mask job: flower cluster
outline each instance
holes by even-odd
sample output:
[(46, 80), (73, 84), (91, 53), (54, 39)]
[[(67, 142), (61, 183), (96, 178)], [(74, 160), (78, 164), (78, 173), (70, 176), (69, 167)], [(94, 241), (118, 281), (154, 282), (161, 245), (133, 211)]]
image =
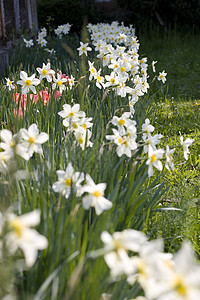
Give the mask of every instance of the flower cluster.
[(47, 40), (44, 38), (47, 36), (47, 32), (46, 28), (42, 28), (38, 34), (37, 42), (39, 46), (40, 45), (41, 47), (45, 47), (47, 44)]
[(4, 129), (0, 131), (0, 140), (1, 138), (0, 147), (1, 150), (0, 155), (0, 170), (3, 172), (7, 172), (9, 164), (14, 160), (16, 155), (20, 156), (27, 161), (32, 157), (34, 152), (41, 154), (43, 154), (43, 152), (41, 144), (45, 143), (49, 139), (48, 134), (44, 132), (40, 133), (36, 124), (35, 123), (29, 126), (28, 130), (23, 128), (17, 133), (13, 135), (11, 131)]
[(144, 292), (146, 300), (166, 300), (170, 299), (174, 300), (195, 299), (199, 299), (200, 295), (200, 267), (196, 262), (194, 257), (192, 248), (189, 242), (184, 242), (181, 248), (174, 257), (171, 253), (163, 253), (163, 240), (156, 240), (148, 241), (146, 236), (141, 232), (132, 229), (128, 229), (121, 232), (114, 232), (112, 236), (106, 231), (102, 232), (101, 239), (104, 244), (104, 259), (111, 271), (111, 275), (115, 280), (123, 275), (126, 276), (128, 283), (132, 285), (138, 282)]
[[(6, 88), (10, 91), (15, 89), (15, 93), (13, 93), (13, 99), (18, 105), (17, 109), (14, 109), (14, 114), (20, 116), (18, 117), (23, 117), (23, 112), (26, 111), (27, 103), (27, 93), (32, 92), (28, 97), (35, 103), (40, 99), (43, 101), (44, 105), (48, 104), (53, 95), (57, 99), (59, 98), (64, 90), (69, 89), (71, 90), (75, 84), (75, 78), (71, 75), (70, 77), (60, 71), (57, 72), (55, 77), (55, 71), (51, 69), (50, 61), (47, 64), (43, 63), (42, 67), (37, 67), (36, 69), (39, 74), (39, 78), (36, 78), (36, 73), (30, 76), (24, 71), (20, 71), (20, 80), (17, 81), (16, 84), (9, 78), (5, 78), (6, 82), (5, 88)], [(37, 87), (41, 84), (43, 80), (45, 80), (52, 85), (52, 90), (55, 90), (55, 92), (50, 92), (50, 90), (47, 86), (45, 89), (38, 91)], [(17, 84), (22, 87), (21, 92), (22, 94), (20, 99), (20, 94), (17, 90)]]
[(85, 112), (81, 111), (80, 110), (80, 105), (75, 103), (72, 107), (68, 104), (64, 104), (63, 106), (63, 110), (58, 113), (64, 120), (63, 121), (63, 125), (67, 128), (67, 132), (69, 132), (73, 133), (75, 137), (78, 144), (84, 151), (85, 147), (91, 147), (94, 145), (93, 144), (90, 140), (92, 133), (89, 128), (93, 127), (93, 123), (91, 123), (92, 119), (93, 118), (87, 118)]
[(71, 26), (68, 22), (67, 24), (59, 25), (54, 31), (57, 36), (61, 39), (64, 33), (64, 35), (65, 35), (69, 33)]
[[(149, 88), (147, 70), (148, 66), (146, 58), (139, 59), (138, 49), (140, 45), (135, 35), (135, 31), (132, 26), (126, 27), (122, 22), (121, 27), (117, 22), (113, 22), (111, 25), (107, 24), (98, 24), (96, 25), (88, 24), (88, 29), (91, 35), (92, 44), (99, 53), (97, 56), (103, 63), (104, 70), (111, 72), (103, 77), (101, 74), (101, 69), (97, 71), (93, 63), (89, 61), (89, 69), (90, 75), (89, 80), (95, 79), (97, 88), (113, 88), (119, 96), (124, 97), (128, 95), (129, 101), (130, 111), (134, 113), (134, 104), (138, 101), (139, 97), (145, 94)], [(81, 48), (78, 48), (80, 56), (84, 52), (87, 56), (87, 52), (92, 49), (82, 42)], [(165, 82), (167, 73), (164, 71), (158, 75), (158, 80), (162, 80), (163, 84)], [(155, 71), (155, 62), (152, 63), (154, 73)]]
[[(104, 197), (104, 192), (106, 188), (106, 184), (104, 183), (95, 184), (90, 175), (86, 173), (86, 182), (83, 186), (82, 184), (85, 179), (84, 173), (76, 172), (74, 170), (71, 163), (69, 163), (65, 171), (61, 170), (56, 171), (58, 177), (58, 181), (54, 182), (52, 188), (54, 192), (57, 192), (68, 198), (72, 191), (76, 194), (77, 198), (83, 195), (82, 202), (83, 207), (87, 210), (91, 207), (94, 207), (96, 214), (99, 215), (105, 210), (109, 210), (112, 206), (112, 202)], [(84, 194), (87, 193), (87, 195)]]
[(137, 133), (136, 123), (134, 120), (130, 119), (132, 113), (128, 112), (124, 112), (121, 117), (114, 116), (111, 122), (113, 125), (117, 126), (118, 130), (114, 129), (113, 130), (114, 135), (108, 135), (107, 134), (106, 139), (113, 141), (117, 146), (117, 147), (116, 151), (118, 156), (120, 157), (124, 154), (129, 157), (133, 156), (132, 155), (132, 150), (136, 150), (137, 148), (136, 138), (137, 136), (136, 131)]
[[(136, 121), (132, 120), (132, 116), (131, 112), (124, 112), (121, 117), (114, 116), (111, 121), (112, 125), (117, 126), (117, 129), (112, 129), (114, 135), (106, 135), (106, 139), (111, 141), (117, 145), (116, 152), (120, 158), (124, 153), (129, 158), (133, 156), (133, 151), (138, 149), (138, 147), (142, 145), (143, 149), (143, 153), (148, 155), (146, 163), (148, 166), (148, 175), (149, 177), (153, 176), (155, 167), (158, 171), (162, 171), (163, 167), (161, 160), (165, 155), (166, 160), (165, 165), (166, 169), (174, 171), (175, 167), (174, 166), (173, 154), (176, 148), (170, 149), (168, 145), (166, 146), (166, 150), (162, 149), (161, 148), (157, 149), (157, 145), (161, 142), (162, 134), (158, 134), (152, 135), (155, 128), (150, 123), (149, 119), (147, 118), (141, 128), (142, 132), (142, 142), (138, 143), (136, 142), (137, 136), (137, 132)], [(180, 138), (181, 145), (183, 148), (183, 154), (185, 159), (188, 160), (188, 154), (190, 153), (188, 147), (193, 143), (194, 139), (187, 138), (184, 142), (182, 135)]]

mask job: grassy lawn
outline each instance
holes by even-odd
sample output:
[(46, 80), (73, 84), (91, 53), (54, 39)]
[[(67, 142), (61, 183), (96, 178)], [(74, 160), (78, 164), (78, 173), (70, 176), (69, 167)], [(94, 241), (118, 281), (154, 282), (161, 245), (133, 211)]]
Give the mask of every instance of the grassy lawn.
[[(194, 144), (191, 148), (191, 156), (187, 163), (181, 163), (176, 166), (176, 170), (165, 175), (166, 184), (171, 186), (168, 192), (163, 198), (163, 202), (167, 206), (171, 205), (183, 209), (184, 213), (168, 212), (155, 217), (151, 221), (152, 230), (156, 231), (159, 226), (158, 235), (164, 235), (170, 239), (174, 239), (174, 247), (176, 248), (178, 240), (186, 237), (193, 241), (196, 251), (199, 252), (200, 241), (199, 234), (200, 176), (199, 178), (200, 166), (200, 68), (200, 59), (197, 49), (200, 45), (200, 36), (191, 32), (172, 31), (168, 33), (160, 30), (149, 31), (149, 33), (137, 33), (141, 44), (140, 50), (142, 54), (148, 57), (149, 64), (154, 60), (158, 61), (156, 65), (160, 69), (164, 69), (167, 73), (167, 81), (165, 87), (155, 96), (150, 115), (158, 131), (162, 133), (165, 137), (165, 143), (173, 147), (177, 143), (180, 138), (180, 134), (186, 135), (195, 140)], [(169, 231), (171, 237), (169, 238)], [(178, 153), (176, 155), (180, 157)]]

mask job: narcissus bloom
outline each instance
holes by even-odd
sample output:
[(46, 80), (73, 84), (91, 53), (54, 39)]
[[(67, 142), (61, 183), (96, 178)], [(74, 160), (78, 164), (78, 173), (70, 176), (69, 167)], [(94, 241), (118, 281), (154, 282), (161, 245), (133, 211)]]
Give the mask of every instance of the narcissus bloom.
[(35, 85), (36, 87), (39, 83), (40, 85), (40, 80), (36, 78), (35, 79), (35, 74), (31, 75), (33, 76), (28, 77), (27, 73), (25, 71), (21, 71), (20, 74), (20, 76), (21, 80), (17, 81), (17, 84), (22, 85), (22, 94), (27, 94), (30, 90), (35, 94), (36, 94), (36, 90)]
[(53, 91), (56, 88), (58, 88), (61, 94), (62, 94), (62, 93), (66, 88), (66, 84), (64, 84), (68, 81), (67, 80), (66, 78), (62, 78), (62, 75), (58, 73), (57, 74), (57, 79), (54, 75), (53, 79), (54, 83), (53, 82), (52, 87)]
[(47, 238), (40, 234), (34, 229), (29, 228), (39, 224), (40, 220), (40, 214), (39, 210), (36, 210), (20, 216), (16, 216), (15, 214), (8, 213), (7, 219), (9, 227), (9, 231), (6, 235), (6, 244), (8, 248), (9, 252), (14, 254), (17, 250), (19, 248), (24, 252), (25, 260), (27, 267), (30, 267), (36, 262), (38, 250), (42, 250), (48, 247), (48, 242)]
[(33, 40), (34, 39), (26, 40), (24, 37), (23, 40), (24, 41), (27, 48), (29, 48), (33, 46), (34, 45)]
[(51, 82), (54, 74), (55, 74), (55, 71), (52, 70), (50, 66), (50, 62), (49, 64), (48, 62), (46, 66), (43, 62), (43, 64), (42, 68), (36, 68), (37, 70), (40, 75), (39, 79), (42, 80), (44, 78), (46, 78), (48, 82)]
[(187, 161), (188, 159), (188, 154), (190, 153), (188, 147), (193, 143), (194, 139), (187, 138), (184, 142), (183, 140), (183, 136), (180, 137), (180, 142), (183, 148), (184, 153), (184, 157)]
[(83, 191), (88, 193), (88, 195), (84, 196), (82, 200), (83, 206), (87, 211), (90, 207), (94, 207), (97, 215), (99, 215), (105, 210), (107, 210), (111, 208), (112, 206), (112, 202), (108, 200), (104, 197), (104, 192), (106, 188), (106, 183), (103, 183), (95, 184), (89, 174), (87, 174), (86, 177), (86, 184), (87, 185), (83, 186)]
[(16, 154), (27, 160), (29, 159), (29, 156), (26, 150), (21, 143), (21, 137), (19, 133), (12, 135), (12, 132), (6, 129), (4, 129), (0, 131), (0, 137), (2, 142), (0, 142), (0, 148), (4, 150), (6, 155), (6, 157), (4, 154), (4, 158), (7, 161), (14, 158)]
[(82, 193), (82, 188), (81, 183), (84, 179), (84, 174), (79, 172), (75, 172), (73, 167), (71, 163), (69, 163), (65, 171), (61, 170), (57, 170), (56, 172), (58, 177), (58, 181), (54, 182), (52, 188), (54, 192), (56, 192), (60, 193), (67, 198), (68, 198), (71, 192), (71, 190), (74, 190), (75, 191), (77, 196), (80, 196)]
[(166, 77), (167, 73), (165, 73), (165, 69), (163, 72), (159, 72), (158, 80), (163, 82), (164, 84), (166, 81)]
[(20, 130), (21, 138), (22, 136), (22, 141), (21, 145), (26, 149), (29, 156), (30, 157), (32, 156), (34, 152), (41, 154), (43, 154), (43, 150), (42, 149), (41, 144), (45, 143), (48, 139), (49, 138), (47, 133), (41, 132), (43, 133), (40, 133), (36, 124), (32, 124), (27, 130), (23, 128)]
[[(85, 112), (81, 111), (80, 110), (80, 105), (78, 104), (74, 104), (72, 107), (68, 104), (64, 104), (63, 106), (63, 110), (57, 113), (63, 118), (64, 118), (63, 123), (63, 125), (67, 127), (69, 126), (68, 121), (70, 118), (71, 122), (76, 121), (80, 118), (85, 117)], [(65, 123), (66, 121), (66, 125)]]
[(88, 43), (85, 43), (85, 44), (82, 42), (80, 42), (80, 47), (76, 49), (79, 51), (79, 56), (80, 56), (84, 53), (87, 57), (87, 51), (91, 51), (93, 49), (90, 47), (88, 47)]
[(146, 163), (149, 167), (148, 168), (148, 176), (150, 177), (154, 174), (153, 167), (157, 168), (160, 171), (162, 171), (163, 165), (162, 167), (162, 162), (159, 160), (162, 159), (164, 152), (164, 150), (162, 149), (154, 150), (150, 145), (149, 149), (148, 156), (149, 157)]
[(15, 85), (12, 83), (15, 81), (11, 81), (9, 78), (5, 78), (6, 80), (6, 86), (9, 90), (10, 91), (13, 89), (15, 89)]
[(128, 251), (132, 251), (137, 252), (142, 248), (147, 241), (147, 238), (144, 233), (132, 229), (128, 229), (121, 232), (115, 232), (111, 236), (107, 231), (103, 231), (101, 235), (101, 239), (104, 244), (105, 253), (104, 257), (106, 264), (110, 267), (112, 276), (117, 276), (121, 274), (130, 274), (135, 271), (135, 265), (131, 264), (131, 260), (128, 255)]

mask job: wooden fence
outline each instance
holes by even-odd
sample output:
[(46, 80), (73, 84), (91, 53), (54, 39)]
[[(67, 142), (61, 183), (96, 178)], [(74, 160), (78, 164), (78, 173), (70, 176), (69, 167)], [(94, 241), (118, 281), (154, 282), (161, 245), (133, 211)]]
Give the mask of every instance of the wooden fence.
[(0, 76), (2, 76), (4, 72), (4, 69), (8, 66), (9, 62), (9, 54), (12, 50), (12, 43), (13, 39), (17, 39), (21, 31), (25, 30), (29, 30), (31, 33), (34, 29), (36, 32), (38, 28), (37, 9), (36, 0), (0, 0)]

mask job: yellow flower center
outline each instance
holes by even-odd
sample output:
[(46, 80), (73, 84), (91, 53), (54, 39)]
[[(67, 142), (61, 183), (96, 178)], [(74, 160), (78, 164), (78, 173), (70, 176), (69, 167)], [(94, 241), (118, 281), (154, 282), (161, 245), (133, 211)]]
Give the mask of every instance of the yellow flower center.
[(119, 125), (124, 125), (125, 123), (126, 122), (122, 119), (119, 120)]
[(76, 123), (72, 123), (72, 127), (76, 129), (78, 127)]
[(46, 75), (48, 71), (44, 69), (42, 71), (43, 76), (44, 75)]
[(155, 162), (157, 159), (155, 154), (154, 153), (151, 157), (151, 162)]
[(115, 68), (119, 67), (117, 66), (119, 65), (115, 64)]
[(92, 67), (91, 72), (91, 73), (95, 73), (95, 71)]
[(17, 218), (14, 219), (14, 220), (10, 222), (10, 225), (14, 230), (19, 238), (22, 236), (22, 231), (24, 227), (20, 220)]
[(128, 144), (128, 143), (125, 139), (124, 144), (127, 148)]
[(12, 85), (12, 83), (13, 82), (9, 81), (9, 85)]
[(71, 178), (66, 178), (65, 183), (66, 186), (71, 186), (71, 182), (72, 182)]
[(101, 196), (101, 193), (97, 190), (92, 193), (95, 197), (97, 197)]
[(123, 140), (124, 139), (120, 138), (118, 140), (120, 144), (123, 144)]
[(101, 76), (97, 76), (97, 80), (98, 82), (101, 81)]
[(161, 80), (163, 77), (162, 73), (160, 76)]
[(82, 137), (79, 139), (79, 143), (82, 144), (84, 143), (84, 139)]
[(87, 125), (85, 124), (83, 124), (83, 128), (86, 130), (87, 129)]
[(31, 84), (31, 80), (26, 80), (25, 83), (26, 86), (30, 86)]
[(182, 297), (186, 296), (187, 290), (187, 288), (182, 278), (180, 277), (182, 276), (177, 275), (177, 276), (174, 282), (174, 287), (177, 292), (182, 296), (184, 296)]
[(106, 60), (107, 57), (105, 56), (104, 55), (103, 60)]
[(113, 78), (110, 80), (113, 85), (115, 83), (115, 79)]
[(82, 47), (82, 51), (85, 51), (86, 49), (86, 47)]
[(73, 117), (75, 115), (74, 112), (70, 112), (72, 113), (69, 113), (69, 117)]
[(28, 142), (32, 144), (33, 142), (34, 144), (35, 139), (31, 137), (30, 137), (28, 141)]
[(57, 83), (59, 87), (60, 86), (63, 84), (61, 80), (60, 79)]

